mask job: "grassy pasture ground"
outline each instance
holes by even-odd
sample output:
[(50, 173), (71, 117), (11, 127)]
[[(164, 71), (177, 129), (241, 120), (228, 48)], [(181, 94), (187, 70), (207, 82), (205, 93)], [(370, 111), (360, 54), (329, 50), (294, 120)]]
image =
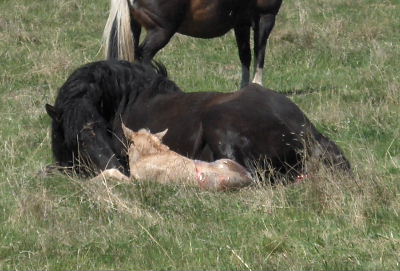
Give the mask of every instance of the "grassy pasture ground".
[[(52, 162), (49, 131), (50, 119), (45, 113), (44, 104), (54, 102), (56, 91), (74, 69), (85, 63), (103, 58), (99, 53), (100, 39), (109, 6), (108, 0), (11, 0), (0, 0), (0, 269), (137, 269), (308, 270), (312, 269), (327, 270), (400, 270), (400, 120), (400, 0), (285, 0), (270, 40), (265, 73), (264, 85), (289, 95), (319, 128), (342, 147), (353, 165), (355, 176), (351, 179), (319, 169), (302, 185), (256, 187), (233, 193), (210, 193), (187, 187), (163, 186), (152, 183), (93, 185), (73, 177), (59, 176), (47, 178), (36, 175), (40, 169)], [(219, 39), (201, 40), (177, 35), (156, 58), (165, 63), (173, 80), (186, 91), (233, 91), (239, 87), (240, 67), (232, 32)]]

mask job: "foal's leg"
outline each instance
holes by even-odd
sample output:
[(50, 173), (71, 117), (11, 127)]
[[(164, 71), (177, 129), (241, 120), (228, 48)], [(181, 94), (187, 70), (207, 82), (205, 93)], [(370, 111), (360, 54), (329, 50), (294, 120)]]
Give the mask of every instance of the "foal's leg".
[(91, 182), (95, 182), (102, 181), (106, 179), (112, 179), (123, 182), (129, 182), (129, 178), (123, 174), (118, 170), (114, 168), (110, 169), (107, 169), (103, 171), (99, 174), (91, 179), (90, 180)]
[(255, 75), (253, 81), (255, 83), (262, 85), (262, 77), (267, 41), (275, 23), (275, 19), (276, 15), (274, 14), (263, 14), (255, 20), (254, 33), (254, 42), (255, 66)]
[(242, 72), (241, 87), (248, 85), (250, 76), (250, 65), (251, 61), (250, 38), (250, 26), (246, 25), (239, 25), (234, 28), (235, 35), (238, 48), (239, 56), (242, 66)]

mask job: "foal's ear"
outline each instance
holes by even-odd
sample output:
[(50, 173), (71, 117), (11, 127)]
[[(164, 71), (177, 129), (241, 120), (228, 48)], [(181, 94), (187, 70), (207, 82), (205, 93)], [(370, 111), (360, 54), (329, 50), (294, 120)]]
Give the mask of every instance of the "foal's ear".
[(47, 113), (53, 120), (57, 122), (61, 122), (61, 114), (55, 107), (50, 105), (51, 104), (46, 104), (45, 107)]
[(128, 128), (122, 123), (122, 129), (125, 136), (128, 140), (133, 140), (134, 135), (135, 137), (135, 132)]
[(154, 134), (154, 137), (155, 135), (158, 139), (159, 137), (159, 140), (163, 140), (162, 139), (168, 131), (168, 129), (167, 127), (164, 131)]

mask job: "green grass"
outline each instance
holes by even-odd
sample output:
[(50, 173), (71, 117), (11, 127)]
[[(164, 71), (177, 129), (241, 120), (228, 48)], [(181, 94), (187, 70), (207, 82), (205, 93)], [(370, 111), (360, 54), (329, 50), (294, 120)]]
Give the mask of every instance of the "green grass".
[[(58, 89), (74, 69), (87, 62), (101, 59), (100, 40), (109, 7), (108, 0), (94, 1), (73, 0), (61, 1), (1, 0), (0, 5), (0, 264), (0, 269), (63, 269), (91, 269), (266, 270), (396, 270), (400, 268), (400, 121), (400, 31), (400, 2), (396, 0), (331, 0), (285, 0), (269, 43), (263, 85), (287, 94), (304, 110), (317, 127), (341, 146), (353, 165), (354, 177), (331, 174), (323, 168), (315, 169), (313, 174), (304, 184), (275, 187), (260, 186), (233, 193), (211, 193), (188, 187), (158, 185), (153, 183), (93, 185), (77, 178), (65, 176), (43, 177), (36, 173), (52, 161), (50, 146), (50, 120), (44, 109), (44, 103), (53, 103)], [(156, 57), (167, 66), (171, 78), (186, 91), (233, 91), (238, 88), (241, 73), (233, 34), (229, 33), (220, 39), (202, 40), (177, 35)]]

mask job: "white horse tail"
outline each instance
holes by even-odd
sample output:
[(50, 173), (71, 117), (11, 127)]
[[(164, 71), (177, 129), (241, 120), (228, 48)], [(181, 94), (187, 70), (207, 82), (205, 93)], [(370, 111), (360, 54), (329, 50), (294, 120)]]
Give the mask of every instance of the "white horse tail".
[(133, 62), (134, 60), (134, 44), (133, 35), (131, 27), (131, 22), (129, 6), (128, 0), (111, 0), (111, 6), (109, 14), (105, 27), (103, 35), (102, 44), (107, 59), (116, 59), (125, 60)]

